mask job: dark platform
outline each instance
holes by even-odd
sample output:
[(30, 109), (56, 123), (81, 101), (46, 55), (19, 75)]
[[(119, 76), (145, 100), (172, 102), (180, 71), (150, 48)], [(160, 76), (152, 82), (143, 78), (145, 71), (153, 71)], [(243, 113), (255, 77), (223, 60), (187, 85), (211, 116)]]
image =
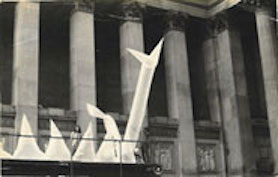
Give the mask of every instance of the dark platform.
[(159, 165), (151, 164), (129, 164), (93, 163), (87, 163), (64, 161), (44, 161), (22, 160), (2, 160), (2, 174), (5, 175), (48, 175), (52, 176), (61, 175), (68, 175), (72, 176), (79, 175), (90, 175), (96, 177), (131, 177), (129, 176), (136, 177), (156, 177), (161, 176), (161, 168)]

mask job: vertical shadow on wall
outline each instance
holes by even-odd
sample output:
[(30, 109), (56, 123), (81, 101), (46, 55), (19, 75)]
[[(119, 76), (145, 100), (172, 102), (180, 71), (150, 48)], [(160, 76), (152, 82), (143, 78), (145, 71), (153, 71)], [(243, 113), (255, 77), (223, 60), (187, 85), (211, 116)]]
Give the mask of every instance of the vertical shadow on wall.
[(41, 3), (40, 28), (40, 62), (39, 69), (39, 104), (45, 107), (56, 107), (60, 108), (69, 109), (69, 104), (70, 100), (69, 95), (70, 94), (69, 63), (70, 58), (69, 53), (69, 27), (70, 11), (71, 7), (67, 4), (51, 3)]

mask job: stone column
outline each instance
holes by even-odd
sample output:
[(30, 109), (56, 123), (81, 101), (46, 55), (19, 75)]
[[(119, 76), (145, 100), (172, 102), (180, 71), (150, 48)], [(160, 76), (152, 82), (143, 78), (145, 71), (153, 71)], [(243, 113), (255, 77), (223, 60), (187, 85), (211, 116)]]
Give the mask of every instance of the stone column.
[[(0, 3), (0, 75), (3, 75), (4, 73), (4, 57), (5, 59), (4, 50), (4, 42), (3, 35), (4, 37), (3, 28), (3, 4)], [(4, 86), (3, 87), (4, 79), (3, 77), (0, 77), (0, 93), (3, 92)], [(2, 95), (0, 95), (1, 96), (0, 99), (0, 103), (2, 103)]]
[[(276, 0), (276, 14), (275, 18), (277, 21), (278, 17), (278, 1)], [(278, 38), (278, 23), (276, 21), (276, 34)]]
[[(204, 25), (204, 40), (202, 46), (202, 50), (204, 58), (204, 66), (206, 83), (207, 97), (210, 116), (210, 120), (214, 122), (216, 122), (220, 125), (222, 125), (222, 123), (221, 118), (222, 120), (221, 113), (220, 98), (218, 83), (217, 69), (216, 44), (216, 34), (213, 21), (209, 19)], [(224, 147), (225, 141), (223, 132), (220, 132), (220, 137), (219, 144), (220, 150), (221, 156), (220, 154), (221, 159), (219, 159), (221, 164), (221, 167), (219, 167), (220, 172), (223, 177), (225, 177), (226, 170), (225, 162), (226, 156)]]
[(259, 48), (261, 57), (261, 61), (263, 74), (264, 84), (266, 99), (266, 104), (270, 131), (274, 163), (275, 163), (274, 169), (274, 173), (278, 175), (278, 122), (277, 124), (278, 116), (278, 107), (277, 109), (278, 101), (278, 85), (277, 52), (277, 39), (275, 35), (275, 28), (273, 23), (270, 19), (271, 14), (265, 10), (259, 10), (255, 12), (256, 21), (258, 36)]
[(23, 114), (26, 114), (30, 122), (33, 133), (37, 135), (38, 123), (38, 86), (39, 52), (39, 29), (40, 7), (40, 3), (24, 2), (16, 3), (15, 14), (14, 39), (14, 50), (13, 73), (13, 80), (12, 103), (16, 107), (15, 130), (18, 134)]
[(168, 28), (165, 37), (164, 47), (165, 63), (166, 84), (167, 92), (168, 108), (169, 118), (179, 119), (179, 146), (180, 152), (179, 156), (180, 160), (180, 169), (178, 169), (179, 176), (197, 176), (196, 148), (192, 105), (191, 96), (190, 83), (188, 63), (188, 59), (186, 41), (186, 36), (184, 27), (184, 23), (185, 19), (181, 16), (177, 14), (169, 14), (169, 18), (167, 22)]
[(204, 66), (206, 81), (206, 87), (208, 99), (208, 103), (210, 115), (210, 119), (213, 121), (217, 122), (221, 122), (221, 118), (219, 97), (218, 84), (217, 76), (216, 57), (216, 45), (215, 47), (216, 41), (216, 34), (213, 26), (213, 22), (209, 19), (205, 25), (205, 35), (202, 47), (202, 50), (204, 58)]
[(250, 114), (247, 90), (245, 72), (244, 61), (241, 43), (240, 35), (237, 29), (232, 25), (228, 27), (227, 17), (223, 14), (216, 16), (216, 27), (218, 34), (217, 33), (216, 44), (217, 68), (220, 93), (220, 101), (223, 125), (226, 141), (228, 161), (227, 159), (228, 167), (228, 176), (245, 177), (251, 177), (255, 176), (255, 160), (254, 145), (252, 131), (252, 126), (250, 118)]
[(89, 4), (85, 4), (81, 0), (76, 6), (71, 15), (70, 22), (70, 69), (71, 83), (70, 87), (71, 91), (71, 109), (77, 112), (77, 123), (81, 128), (83, 133), (85, 132), (88, 126), (89, 121), (93, 121), (94, 129), (94, 133), (96, 137), (96, 120), (89, 116), (86, 106), (87, 102), (91, 104), (96, 105), (96, 80), (95, 57), (95, 48), (94, 25), (94, 16), (93, 12), (94, 6), (93, 2)]
[(129, 115), (138, 78), (139, 74), (139, 71), (141, 67), (141, 63), (136, 60), (131, 54), (127, 52), (126, 48), (129, 48), (144, 52), (144, 44), (143, 33), (142, 16), (141, 9), (138, 4), (132, 3), (134, 4), (126, 4), (122, 5), (122, 10), (124, 15), (126, 19), (121, 23), (120, 28), (120, 50), (121, 72), (121, 85), (122, 89), (123, 107), (123, 115)]

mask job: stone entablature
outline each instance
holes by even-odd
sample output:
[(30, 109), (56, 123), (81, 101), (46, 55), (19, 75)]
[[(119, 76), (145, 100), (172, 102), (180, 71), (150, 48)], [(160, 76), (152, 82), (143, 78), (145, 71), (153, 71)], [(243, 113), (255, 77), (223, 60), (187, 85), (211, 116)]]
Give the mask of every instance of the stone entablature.
[(210, 139), (219, 140), (220, 138), (220, 133), (221, 129), (219, 123), (215, 122), (207, 121), (195, 121), (195, 133), (196, 139)]

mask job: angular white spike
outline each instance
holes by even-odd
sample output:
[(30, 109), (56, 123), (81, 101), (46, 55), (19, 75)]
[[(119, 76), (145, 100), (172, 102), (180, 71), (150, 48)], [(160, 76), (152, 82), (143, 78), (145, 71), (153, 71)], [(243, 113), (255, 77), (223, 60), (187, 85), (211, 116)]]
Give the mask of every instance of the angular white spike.
[(96, 107), (92, 105), (88, 104), (87, 103), (87, 108), (90, 115), (94, 117), (101, 118), (103, 121), (106, 132), (106, 134), (104, 137), (103, 141), (100, 146), (97, 152), (95, 161), (98, 162), (120, 162), (120, 145), (119, 141), (121, 140), (121, 136), (117, 125), (115, 121), (111, 116), (104, 113)]
[(2, 149), (0, 149), (0, 159), (8, 159), (12, 158), (12, 155), (4, 150)]
[(92, 121), (90, 121), (87, 129), (83, 136), (75, 153), (73, 156), (73, 160), (75, 161), (90, 162), (94, 162), (95, 158), (95, 142), (90, 138), (94, 138), (93, 133), (93, 126)]
[(127, 48), (127, 51), (130, 53), (138, 60), (143, 64), (144, 64), (148, 67), (151, 67), (152, 65), (152, 63), (150, 59), (150, 56), (145, 54), (146, 53), (143, 53), (139, 51), (133, 49)]
[[(124, 139), (126, 141), (130, 140), (133, 141), (139, 141), (139, 136), (142, 126), (148, 99), (151, 86), (155, 70), (159, 60), (163, 42), (163, 37), (153, 50), (150, 55), (148, 55), (138, 52), (133, 51), (135, 50), (129, 50), (133, 56), (143, 62), (141, 67), (133, 101), (130, 114), (126, 128)], [(133, 160), (132, 155), (135, 149), (136, 143), (124, 143), (123, 152), (123, 160), (126, 161)]]
[(1, 141), (0, 146), (0, 159), (8, 159), (12, 158), (12, 155), (4, 150), (3, 148), (3, 144)]
[[(21, 126), (20, 136), (21, 135), (23, 135), (18, 138), (18, 143), (13, 155), (13, 158), (16, 159), (26, 159), (43, 160), (47, 160), (47, 158), (43, 152), (42, 152), (37, 144), (36, 140), (32, 132), (30, 125), (26, 116), (27, 115), (23, 115)], [(25, 135), (29, 136), (28, 137), (24, 136)]]
[(94, 117), (103, 118), (107, 115), (101, 111), (101, 110), (94, 106), (88, 103), (87, 104), (87, 109), (90, 115)]
[(20, 135), (23, 135), (34, 136), (32, 132), (32, 130), (30, 124), (26, 115), (24, 113), (23, 116), (21, 124)]
[(161, 54), (162, 47), (164, 40), (164, 38), (162, 38), (153, 50), (150, 55), (151, 60), (153, 60), (154, 64), (155, 62), (157, 66), (160, 56), (160, 52)]
[(164, 39), (162, 38), (153, 50), (150, 55), (148, 55), (144, 53), (137, 51), (133, 49), (127, 48), (128, 53), (129, 52), (137, 59), (146, 67), (151, 68), (155, 68), (157, 65), (159, 60), (160, 54), (162, 47), (162, 46)]
[(119, 163), (121, 158), (120, 157), (120, 145), (119, 141), (116, 141), (116, 138), (111, 134), (106, 133), (106, 134), (104, 137), (103, 141), (100, 146), (98, 150), (96, 155), (96, 159), (95, 162), (112, 163)]
[(53, 121), (54, 120), (50, 120), (50, 134), (51, 136), (45, 153), (47, 157), (51, 160), (63, 161), (70, 160), (71, 156), (70, 150), (68, 148), (63, 138), (61, 133)]

